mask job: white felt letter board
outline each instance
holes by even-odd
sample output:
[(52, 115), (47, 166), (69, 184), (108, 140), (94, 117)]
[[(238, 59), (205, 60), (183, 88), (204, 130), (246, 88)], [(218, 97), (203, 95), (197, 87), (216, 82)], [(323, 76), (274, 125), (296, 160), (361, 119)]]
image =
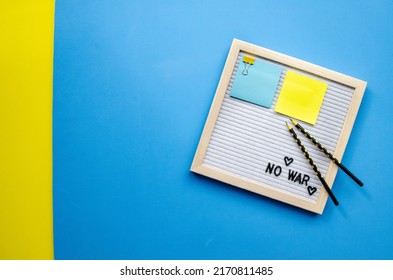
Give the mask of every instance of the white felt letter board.
[[(314, 212), (321, 214), (326, 204), (328, 196), (320, 181), (313, 171), (310, 165), (289, 133), (285, 123), (290, 123), (289, 116), (275, 111), (275, 107), (288, 71), (308, 77), (327, 84), (327, 88), (314, 125), (299, 121), (301, 125), (325, 146), (337, 159), (341, 160), (366, 87), (366, 82), (344, 75), (304, 61), (235, 39), (232, 44), (228, 57), (223, 70), (191, 168), (192, 171), (265, 196)], [(253, 75), (253, 67), (258, 63), (267, 63), (274, 67), (280, 67), (281, 71), (271, 104), (262, 106), (230, 95), (238, 71), (246, 71)], [(328, 185), (332, 187), (338, 167), (299, 132), (299, 137), (317, 166)], [(308, 187), (315, 191), (310, 194)], [(251, 61), (251, 66), (243, 61)]]

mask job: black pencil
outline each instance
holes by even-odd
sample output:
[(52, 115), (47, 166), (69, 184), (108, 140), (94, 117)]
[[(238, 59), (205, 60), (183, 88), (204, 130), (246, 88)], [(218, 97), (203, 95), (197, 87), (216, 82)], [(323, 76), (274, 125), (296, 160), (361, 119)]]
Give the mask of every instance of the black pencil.
[(330, 159), (340, 168), (350, 177), (360, 186), (361, 186), (365, 185), (351, 172), (341, 163), (322, 145), (312, 136), (298, 123), (290, 118), (291, 121), (295, 126), (298, 129), (313, 143)]
[(333, 203), (338, 207), (339, 203), (334, 195), (332, 191), (322, 176), (316, 165), (314, 163), (307, 151), (298, 138), (295, 132), (288, 123), (286, 123), (288, 130), (303, 153), (311, 166), (313, 170), (321, 182), (325, 189), (328, 193), (329, 197), (332, 199)]

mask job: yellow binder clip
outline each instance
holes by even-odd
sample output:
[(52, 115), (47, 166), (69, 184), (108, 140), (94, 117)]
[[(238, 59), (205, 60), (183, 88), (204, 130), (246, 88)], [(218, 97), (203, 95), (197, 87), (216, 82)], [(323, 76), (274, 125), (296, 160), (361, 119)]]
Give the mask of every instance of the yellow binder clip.
[(243, 60), (244, 66), (244, 70), (242, 72), (243, 75), (248, 75), (248, 71), (250, 67), (250, 66), (254, 64), (255, 60), (254, 58), (248, 56), (244, 56)]

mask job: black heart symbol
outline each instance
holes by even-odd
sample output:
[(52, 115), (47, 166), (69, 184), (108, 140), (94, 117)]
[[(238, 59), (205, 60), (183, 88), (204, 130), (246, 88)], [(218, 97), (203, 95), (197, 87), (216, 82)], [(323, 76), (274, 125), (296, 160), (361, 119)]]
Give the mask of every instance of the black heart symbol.
[(310, 196), (316, 192), (317, 190), (317, 188), (315, 187), (308, 186), (307, 189)]
[(288, 166), (293, 162), (293, 158), (286, 157), (285, 156), (284, 161), (286, 165), (287, 166)]

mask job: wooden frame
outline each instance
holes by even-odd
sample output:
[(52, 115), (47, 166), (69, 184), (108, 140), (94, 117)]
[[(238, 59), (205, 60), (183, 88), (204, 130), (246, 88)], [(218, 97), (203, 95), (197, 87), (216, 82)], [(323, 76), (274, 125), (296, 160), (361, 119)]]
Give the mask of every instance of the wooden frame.
[[(322, 214), (326, 204), (328, 196), (326, 191), (322, 190), (316, 202), (310, 202), (300, 198), (272, 188), (267, 185), (256, 182), (203, 163), (211, 136), (215, 127), (221, 108), (239, 52), (243, 52), (289, 66), (338, 83), (353, 88), (354, 92), (337, 144), (334, 154), (339, 160), (341, 160), (365, 90), (367, 83), (363, 81), (338, 73), (316, 65), (270, 50), (235, 39), (234, 39), (231, 46), (209, 113), (191, 167), (191, 171), (229, 184), (240, 188), (290, 204), (316, 213)], [(332, 186), (337, 172), (337, 167), (332, 162), (329, 166), (325, 179), (329, 186)]]

